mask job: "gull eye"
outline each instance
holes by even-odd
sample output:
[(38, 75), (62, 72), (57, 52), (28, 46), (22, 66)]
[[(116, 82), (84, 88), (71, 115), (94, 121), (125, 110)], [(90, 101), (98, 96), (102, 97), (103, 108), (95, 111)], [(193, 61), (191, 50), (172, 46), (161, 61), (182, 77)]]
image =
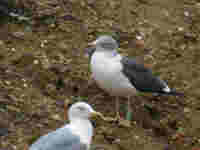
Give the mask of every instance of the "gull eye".
[(81, 106), (77, 107), (77, 109), (79, 109), (81, 111), (85, 111), (85, 108), (83, 107), (79, 107)]
[(111, 43), (102, 43), (102, 47), (106, 49), (114, 49), (114, 45)]

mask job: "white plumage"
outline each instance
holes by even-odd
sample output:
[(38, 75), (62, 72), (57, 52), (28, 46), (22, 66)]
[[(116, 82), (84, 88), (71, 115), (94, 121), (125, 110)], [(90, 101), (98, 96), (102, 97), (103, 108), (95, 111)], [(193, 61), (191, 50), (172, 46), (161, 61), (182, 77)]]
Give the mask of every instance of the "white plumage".
[(100, 113), (95, 112), (92, 108), (91, 106), (86, 103), (82, 102), (79, 102), (72, 105), (69, 111), (69, 117), (70, 123), (62, 127), (39, 138), (36, 142), (32, 144), (29, 150), (89, 150), (90, 145), (92, 140), (93, 132), (93, 127), (89, 119), (91, 116), (100, 115)]
[(122, 58), (119, 54), (115, 54), (115, 52), (111, 51), (97, 51), (92, 55), (91, 60), (91, 65), (92, 75), (93, 77), (96, 81), (100, 88), (104, 89), (107, 92), (111, 94), (109, 95), (116, 96), (121, 96), (134, 95), (136, 91), (136, 89), (131, 84), (129, 80), (123, 75), (122, 70), (122, 65), (120, 62), (121, 58)]

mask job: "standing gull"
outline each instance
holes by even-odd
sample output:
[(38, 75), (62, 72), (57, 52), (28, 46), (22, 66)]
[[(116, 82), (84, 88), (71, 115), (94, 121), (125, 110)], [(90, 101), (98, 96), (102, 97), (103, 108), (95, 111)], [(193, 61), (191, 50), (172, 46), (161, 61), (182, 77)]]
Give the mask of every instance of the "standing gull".
[(93, 134), (93, 127), (89, 119), (89, 118), (94, 117), (101, 116), (101, 113), (94, 111), (91, 106), (86, 103), (82, 102), (79, 102), (72, 105), (68, 112), (70, 123), (62, 127), (39, 138), (36, 142), (32, 144), (29, 150), (88, 150), (90, 146)]
[(166, 83), (166, 82), (157, 77), (153, 75), (151, 70), (147, 68), (142, 64), (139, 64), (135, 59), (131, 59), (127, 57), (121, 56), (117, 51), (118, 47), (118, 43), (110, 36), (105, 35), (101, 36), (88, 45), (95, 46), (88, 50), (90, 58), (90, 65), (92, 73), (92, 76), (99, 86), (99, 87), (103, 89), (111, 95), (116, 97), (117, 100), (116, 103), (117, 118), (119, 118), (119, 104), (118, 97), (121, 96), (128, 97), (128, 114), (130, 111), (130, 103), (129, 101), (130, 97), (136, 94), (136, 91), (145, 92), (157, 93), (161, 94), (174, 95), (183, 95), (179, 93), (174, 89), (170, 89)]

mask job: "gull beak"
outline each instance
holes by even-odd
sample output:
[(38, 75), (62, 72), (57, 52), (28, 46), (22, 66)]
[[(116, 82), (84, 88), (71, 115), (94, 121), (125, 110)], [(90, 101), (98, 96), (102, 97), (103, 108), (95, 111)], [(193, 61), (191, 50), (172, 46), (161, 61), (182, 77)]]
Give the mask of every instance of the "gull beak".
[(87, 44), (90, 46), (96, 46), (97, 42), (96, 40)]
[(104, 118), (103, 115), (99, 112), (94, 111), (90, 113), (90, 119)]

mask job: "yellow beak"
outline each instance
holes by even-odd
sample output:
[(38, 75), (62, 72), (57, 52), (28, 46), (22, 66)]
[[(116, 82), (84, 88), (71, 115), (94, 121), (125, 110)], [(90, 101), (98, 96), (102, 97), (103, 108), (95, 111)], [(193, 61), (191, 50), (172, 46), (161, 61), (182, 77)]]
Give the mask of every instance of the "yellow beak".
[(87, 44), (90, 46), (95, 46), (96, 45), (96, 41), (94, 41)]
[(90, 119), (103, 118), (105, 118), (102, 116), (104, 115), (99, 112), (93, 111), (95, 112), (91, 112), (90, 115)]

